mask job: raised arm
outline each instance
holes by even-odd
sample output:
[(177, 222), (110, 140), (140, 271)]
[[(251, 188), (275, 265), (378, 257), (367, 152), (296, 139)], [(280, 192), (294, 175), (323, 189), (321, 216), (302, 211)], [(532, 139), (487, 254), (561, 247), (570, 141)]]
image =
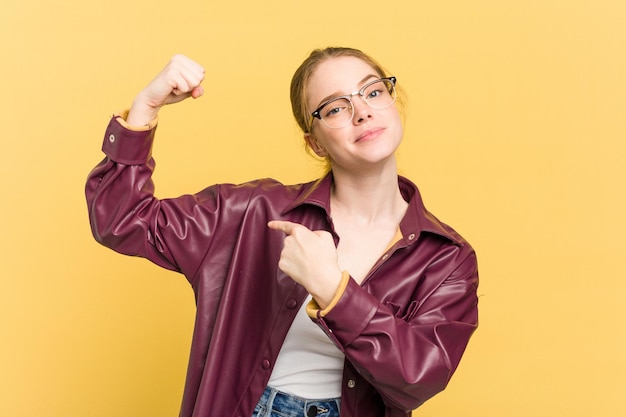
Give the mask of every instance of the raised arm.
[[(189, 227), (196, 224), (193, 217), (203, 215), (207, 224), (218, 217), (214, 194), (211, 190), (195, 195), (187, 195), (174, 199), (159, 200), (154, 195), (152, 176), (155, 164), (151, 156), (152, 145), (156, 128), (156, 116), (162, 106), (179, 102), (189, 97), (198, 98), (204, 92), (200, 84), (204, 77), (204, 68), (185, 56), (177, 54), (136, 97), (129, 112), (112, 118), (106, 131), (102, 149), (107, 156), (89, 175), (86, 186), (86, 195), (92, 231), (97, 241), (121, 253), (145, 257), (166, 268), (178, 270), (193, 269), (198, 258), (202, 256), (206, 239), (204, 229)], [(196, 244), (190, 243), (195, 236)], [(180, 251), (186, 256), (178, 256)]]

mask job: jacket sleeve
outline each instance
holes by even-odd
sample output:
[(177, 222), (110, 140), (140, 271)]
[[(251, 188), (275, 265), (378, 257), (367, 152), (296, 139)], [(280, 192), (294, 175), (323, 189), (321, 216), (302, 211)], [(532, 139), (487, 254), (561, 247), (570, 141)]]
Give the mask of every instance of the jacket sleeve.
[(439, 284), (425, 299), (412, 301), (417, 305), (417, 310), (409, 317), (398, 317), (392, 308), (371, 294), (351, 278), (339, 301), (325, 317), (318, 315), (317, 322), (343, 351), (352, 365), (362, 377), (376, 389), (387, 405), (404, 410), (413, 410), (446, 387), (459, 362), (468, 342), (478, 323), (477, 296), (478, 276), (475, 252), (467, 248), (460, 250), (445, 276), (439, 278)]
[(175, 199), (159, 199), (154, 196), (154, 185), (151, 178), (156, 165), (150, 154), (156, 128), (140, 131), (127, 129), (115, 116), (107, 127), (102, 148), (107, 157), (91, 171), (88, 177), (85, 190), (92, 233), (97, 241), (114, 250), (124, 254), (144, 257), (163, 267), (184, 273), (189, 277), (193, 275), (211, 243), (211, 237), (219, 223), (220, 209), (219, 186), (210, 187), (198, 194), (181, 196)]

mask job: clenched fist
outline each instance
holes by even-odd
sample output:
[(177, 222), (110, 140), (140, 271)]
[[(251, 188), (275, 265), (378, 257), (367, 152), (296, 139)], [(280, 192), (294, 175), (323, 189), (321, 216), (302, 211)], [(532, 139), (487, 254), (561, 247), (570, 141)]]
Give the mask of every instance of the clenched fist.
[(203, 67), (184, 55), (175, 55), (161, 71), (136, 97), (126, 120), (130, 125), (141, 126), (148, 124), (156, 117), (160, 108), (164, 105), (176, 103), (189, 97), (198, 98), (204, 93), (201, 83), (204, 79), (205, 71)]

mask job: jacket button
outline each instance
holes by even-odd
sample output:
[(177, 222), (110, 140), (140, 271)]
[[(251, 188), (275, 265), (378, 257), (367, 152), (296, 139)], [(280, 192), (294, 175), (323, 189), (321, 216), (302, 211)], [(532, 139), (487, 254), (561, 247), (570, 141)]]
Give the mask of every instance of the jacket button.
[(286, 304), (287, 308), (291, 310), (295, 309), (297, 306), (297, 301), (294, 299), (289, 299)]
[(115, 142), (115, 136), (114, 134), (110, 134), (109, 138), (108, 138), (111, 143)]
[(263, 369), (269, 369), (271, 365), (270, 361), (268, 359), (264, 359), (262, 362), (262, 365)]
[(409, 240), (413, 240), (415, 238), (415, 234), (413, 233), (409, 235), (408, 238)]
[(348, 380), (347, 384), (348, 388), (354, 388), (356, 385), (356, 381), (352, 379)]

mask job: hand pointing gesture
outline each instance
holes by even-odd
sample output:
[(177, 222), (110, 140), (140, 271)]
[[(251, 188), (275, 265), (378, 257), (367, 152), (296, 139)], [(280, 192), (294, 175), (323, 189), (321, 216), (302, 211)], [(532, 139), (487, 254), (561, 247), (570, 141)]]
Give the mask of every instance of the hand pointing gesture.
[(278, 265), (281, 270), (295, 281), (304, 286), (315, 299), (322, 310), (330, 303), (336, 291), (342, 275), (338, 262), (337, 251), (331, 234), (325, 231), (312, 231), (302, 225), (286, 221), (270, 221), (267, 226), (272, 229), (281, 231), (286, 234), (284, 245)]

